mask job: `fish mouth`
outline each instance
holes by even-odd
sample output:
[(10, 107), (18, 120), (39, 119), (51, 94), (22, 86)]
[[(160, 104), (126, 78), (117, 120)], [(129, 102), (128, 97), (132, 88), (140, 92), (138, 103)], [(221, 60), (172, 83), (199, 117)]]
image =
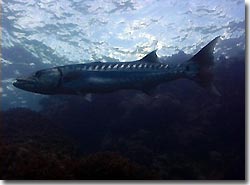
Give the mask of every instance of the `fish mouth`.
[(15, 87), (23, 89), (24, 88), (28, 86), (34, 85), (35, 84), (35, 80), (32, 79), (18, 78), (13, 82), (13, 84)]

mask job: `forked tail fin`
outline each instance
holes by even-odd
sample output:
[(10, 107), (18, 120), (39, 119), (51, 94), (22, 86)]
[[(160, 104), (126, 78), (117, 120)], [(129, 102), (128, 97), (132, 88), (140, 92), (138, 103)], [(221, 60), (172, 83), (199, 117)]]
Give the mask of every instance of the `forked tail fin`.
[(195, 81), (201, 86), (206, 89), (211, 93), (220, 96), (220, 94), (213, 84), (213, 76), (212, 67), (214, 63), (214, 58), (213, 54), (214, 48), (217, 42), (220, 37), (218, 36), (210, 42), (204, 47), (187, 62), (185, 66), (185, 73), (187, 77), (187, 78), (191, 79)]

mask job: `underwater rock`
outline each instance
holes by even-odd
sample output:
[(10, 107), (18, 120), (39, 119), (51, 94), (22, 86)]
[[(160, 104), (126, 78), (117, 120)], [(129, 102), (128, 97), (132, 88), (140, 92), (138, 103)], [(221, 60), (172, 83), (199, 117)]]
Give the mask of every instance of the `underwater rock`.
[(19, 144), (13, 145), (1, 145), (0, 156), (1, 165), (0, 168), (0, 178), (6, 180), (36, 180), (51, 179), (49, 180), (56, 179), (69, 179), (73, 176), (70, 170), (73, 170), (68, 166), (71, 164), (71, 160), (67, 156), (59, 155), (58, 154), (44, 151), (42, 151), (29, 145), (23, 144)]
[(150, 170), (135, 163), (134, 163), (126, 158), (123, 157), (116, 153), (110, 152), (101, 152), (103, 153), (98, 153), (94, 154), (82, 159), (80, 163), (79, 168), (80, 168), (77, 173), (77, 179), (87, 179), (92, 180), (90, 179), (101, 180), (140, 180), (153, 179), (157, 179), (159, 178), (155, 172)]
[(79, 158), (73, 158), (68, 155), (60, 155), (50, 152), (39, 153), (41, 152), (27, 145), (1, 145), (0, 156), (1, 165), (0, 168), (0, 178), (6, 180), (59, 180), (67, 179), (82, 180), (134, 180), (159, 179), (156, 173), (134, 163), (118, 154), (107, 152), (92, 154), (88, 156)]
[(58, 151), (62, 153), (67, 152), (73, 153), (74, 149), (74, 142), (67, 136), (62, 128), (60, 128), (60, 124), (55, 120), (51, 120), (45, 117), (41, 113), (37, 112), (24, 108), (16, 108), (14, 109), (10, 109), (6, 111), (1, 112), (2, 125), (1, 134), (1, 140), (3, 144), (20, 144), (29, 145), (36, 148), (40, 150), (47, 150)]

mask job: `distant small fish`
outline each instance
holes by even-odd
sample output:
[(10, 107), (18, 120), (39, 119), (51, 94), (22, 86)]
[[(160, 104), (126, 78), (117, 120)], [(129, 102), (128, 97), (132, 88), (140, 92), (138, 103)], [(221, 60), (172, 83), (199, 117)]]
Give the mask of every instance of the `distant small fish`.
[(85, 95), (91, 93), (99, 93), (110, 92), (122, 89), (135, 89), (140, 90), (148, 94), (158, 85), (162, 83), (182, 78), (185, 78), (193, 80), (213, 94), (220, 95), (220, 94), (213, 84), (213, 75), (211, 69), (214, 62), (213, 51), (215, 45), (220, 37), (216, 37), (189, 60), (181, 64), (168, 66), (168, 64), (159, 62), (159, 60), (156, 54), (156, 50), (150, 53), (140, 60), (129, 62), (109, 62), (105, 63), (99, 62), (95, 62), (83, 64), (78, 64), (61, 66), (37, 71), (28, 77), (24, 78), (17, 78), (13, 84), (16, 87), (28, 91), (36, 93), (53, 95), (54, 94), (68, 94)]

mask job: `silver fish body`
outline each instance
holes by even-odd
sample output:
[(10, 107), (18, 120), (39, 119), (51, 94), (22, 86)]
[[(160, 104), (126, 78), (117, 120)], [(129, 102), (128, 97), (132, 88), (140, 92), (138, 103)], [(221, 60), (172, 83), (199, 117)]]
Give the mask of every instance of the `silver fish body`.
[(129, 62), (96, 62), (81, 64), (66, 65), (37, 71), (28, 77), (24, 78), (19, 78), (12, 84), (16, 87), (24, 90), (42, 94), (76, 94), (99, 93), (110, 92), (122, 89), (134, 89), (141, 90), (145, 92), (153, 88), (162, 83), (163, 83), (181, 78), (187, 78), (195, 81), (207, 89), (218, 95), (218, 91), (214, 87), (212, 83), (212, 74), (211, 67), (213, 64), (213, 57), (212, 52), (219, 37), (217, 37), (203, 48), (189, 60), (181, 64), (176, 65), (172, 64), (172, 65), (160, 62), (156, 54), (156, 51), (153, 51), (140, 60)]

